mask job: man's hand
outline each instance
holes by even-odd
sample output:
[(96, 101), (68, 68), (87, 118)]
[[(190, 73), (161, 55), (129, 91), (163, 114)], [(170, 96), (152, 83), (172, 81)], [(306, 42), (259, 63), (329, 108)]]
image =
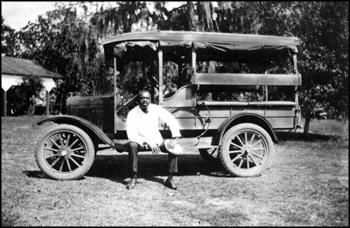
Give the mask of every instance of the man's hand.
[(151, 149), (153, 154), (158, 155), (161, 151), (158, 145), (156, 144), (150, 143), (148, 142), (147, 144), (150, 148)]

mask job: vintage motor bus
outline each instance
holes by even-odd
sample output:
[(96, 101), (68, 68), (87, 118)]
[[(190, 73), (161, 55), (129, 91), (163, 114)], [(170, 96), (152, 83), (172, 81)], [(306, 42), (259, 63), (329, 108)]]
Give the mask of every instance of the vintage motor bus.
[[(64, 180), (81, 178), (92, 167), (96, 153), (107, 146), (121, 152), (125, 152), (123, 145), (127, 140), (125, 124), (127, 114), (137, 103), (137, 94), (122, 95), (120, 87), (124, 79), (120, 74), (129, 62), (142, 62), (147, 66), (152, 65), (156, 71), (145, 73), (143, 77), (151, 92), (152, 101), (168, 110), (179, 121), (181, 136), (179, 143), (185, 150), (196, 149), (205, 160), (219, 160), (231, 175), (242, 177), (249, 177), (258, 175), (271, 165), (274, 152), (274, 144), (278, 142), (275, 130), (294, 130), (300, 123), (300, 110), (298, 102), (298, 88), (301, 84), (301, 77), (297, 69), (297, 58), (299, 39), (292, 37), (220, 33), (173, 31), (151, 31), (120, 34), (103, 42), (106, 62), (114, 68), (114, 94), (107, 96), (72, 97), (67, 100), (67, 115), (52, 116), (36, 124), (41, 125), (48, 122), (55, 123), (45, 130), (39, 138), (36, 147), (36, 160), (41, 170), (51, 178)], [(164, 72), (164, 65), (170, 62), (176, 66), (178, 74), (174, 82), (177, 88), (169, 94), (165, 90), (165, 81), (169, 81)], [(165, 139), (171, 136), (169, 128), (163, 123), (158, 127)], [(208, 67), (214, 65), (215, 69)]]

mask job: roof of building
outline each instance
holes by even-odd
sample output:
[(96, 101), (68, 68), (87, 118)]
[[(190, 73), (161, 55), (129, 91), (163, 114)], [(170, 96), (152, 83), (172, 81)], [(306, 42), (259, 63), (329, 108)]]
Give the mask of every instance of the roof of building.
[(61, 74), (55, 73), (44, 68), (44, 67), (37, 63), (32, 60), (22, 59), (20, 58), (8, 57), (5, 56), (1, 58), (1, 70), (2, 74), (14, 75), (19, 76), (36, 76), (50, 78), (65, 78)]

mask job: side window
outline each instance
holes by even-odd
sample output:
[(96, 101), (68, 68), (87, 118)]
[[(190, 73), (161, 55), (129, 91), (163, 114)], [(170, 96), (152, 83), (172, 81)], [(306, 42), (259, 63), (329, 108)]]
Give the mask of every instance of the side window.
[[(238, 101), (242, 102), (255, 101), (263, 101), (265, 98), (265, 94), (262, 86), (256, 85), (228, 85), (224, 86), (216, 85), (201, 85), (197, 93), (197, 100), (216, 101)], [(241, 63), (234, 61), (228, 62), (204, 61), (202, 62), (198, 62), (197, 67), (197, 72), (200, 73), (247, 73), (252, 70), (250, 70), (247, 64)]]
[(219, 85), (213, 86), (201, 85), (197, 93), (197, 100), (214, 101), (236, 101), (240, 102), (259, 101), (265, 101), (265, 95), (262, 86), (217, 86)]

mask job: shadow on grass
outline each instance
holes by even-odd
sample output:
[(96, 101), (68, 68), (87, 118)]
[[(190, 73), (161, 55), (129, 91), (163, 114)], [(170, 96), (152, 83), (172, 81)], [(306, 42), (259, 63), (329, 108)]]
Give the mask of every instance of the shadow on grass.
[[(49, 179), (54, 180), (48, 176), (41, 171), (40, 170), (36, 170), (34, 171), (22, 171), (25, 175), (31, 178), (45, 179)], [(84, 176), (79, 179), (80, 180), (82, 180), (86, 178)]]
[(333, 135), (324, 135), (320, 134), (310, 133), (306, 136), (302, 133), (298, 132), (277, 131), (276, 130), (276, 134), (279, 140), (284, 141), (290, 140), (303, 141), (309, 142), (316, 141), (326, 141), (333, 140), (338, 141), (336, 140), (341, 140), (341, 136)]
[[(122, 155), (97, 155), (93, 165), (86, 175), (92, 177), (107, 178), (114, 181), (126, 184), (130, 176), (129, 167), (128, 154)], [(210, 163), (205, 161), (198, 155), (182, 155), (178, 157), (178, 168), (179, 172), (175, 175), (177, 176), (206, 175), (211, 176), (230, 176), (219, 162), (215, 163)], [(158, 155), (158, 156), (140, 153), (139, 158), (139, 168), (138, 177), (163, 184), (165, 179), (168, 175), (168, 168), (167, 155)]]
[(43, 172), (39, 171), (24, 171), (22, 172), (28, 176), (28, 177), (37, 178), (41, 178), (46, 179), (48, 178)]
[[(85, 176), (90, 177), (106, 178), (112, 181), (121, 183), (126, 185), (130, 177), (129, 168), (128, 153), (118, 155), (96, 155), (94, 163), (90, 169), (80, 180), (85, 179)], [(179, 172), (175, 175), (178, 176), (205, 175), (209, 176), (232, 177), (224, 168), (219, 161), (215, 162), (208, 162), (202, 159), (200, 155), (182, 155), (178, 157), (178, 168)], [(152, 155), (139, 153), (139, 170), (138, 177), (151, 181), (163, 184), (165, 179), (168, 175), (168, 168), (167, 155)], [(22, 172), (31, 178), (52, 179), (39, 170), (34, 171), (24, 171)]]

